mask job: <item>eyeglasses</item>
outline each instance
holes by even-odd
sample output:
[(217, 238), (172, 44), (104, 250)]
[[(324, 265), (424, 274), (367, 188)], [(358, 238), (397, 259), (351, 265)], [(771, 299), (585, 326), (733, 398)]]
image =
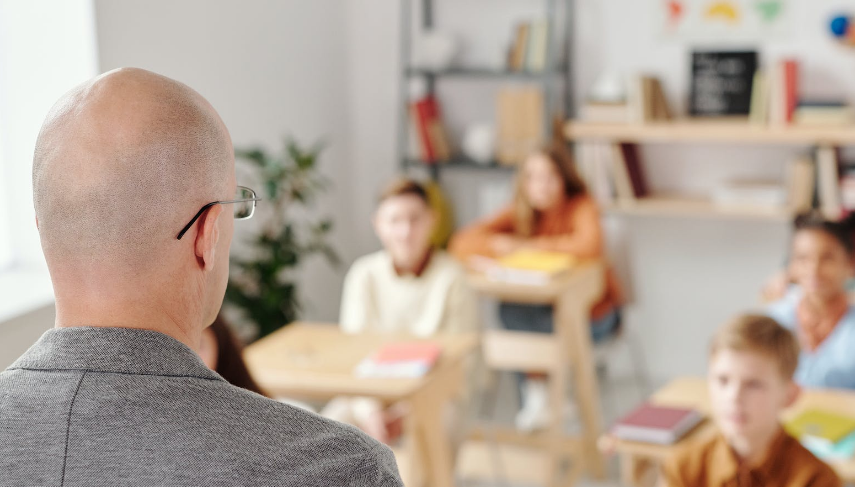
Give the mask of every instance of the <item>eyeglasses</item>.
[(244, 220), (252, 217), (254, 213), (257, 201), (261, 200), (252, 189), (241, 186), (237, 186), (234, 200), (222, 201), (214, 201), (203, 206), (183, 229), (177, 234), (177, 239), (180, 240), (206, 210), (215, 205), (220, 204), (234, 204), (234, 216), (235, 220)]

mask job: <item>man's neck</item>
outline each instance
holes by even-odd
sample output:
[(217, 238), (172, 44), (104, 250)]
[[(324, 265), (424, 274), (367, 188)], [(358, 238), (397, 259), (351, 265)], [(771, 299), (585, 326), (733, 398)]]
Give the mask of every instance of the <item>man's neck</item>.
[(198, 347), (201, 339), (201, 329), (205, 326), (198, 326), (186, 312), (179, 316), (164, 311), (161, 307), (134, 300), (117, 300), (95, 303), (91, 301), (57, 295), (55, 327), (60, 328), (81, 326), (130, 328), (154, 331), (165, 334), (183, 343), (195, 351)]

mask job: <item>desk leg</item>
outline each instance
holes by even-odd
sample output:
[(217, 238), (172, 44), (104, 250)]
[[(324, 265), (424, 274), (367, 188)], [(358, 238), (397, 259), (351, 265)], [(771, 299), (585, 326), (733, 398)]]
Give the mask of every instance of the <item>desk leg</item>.
[(574, 376), (575, 394), (581, 415), (583, 431), (583, 448), (585, 463), (594, 478), (605, 479), (605, 462), (597, 447), (597, 439), (601, 432), (602, 420), (598, 386), (594, 364), (587, 309), (578, 300), (568, 295), (558, 300), (555, 307), (555, 330), (562, 346), (569, 350)]
[(447, 426), (444, 421), (445, 403), (441, 401), (432, 400), (428, 395), (424, 395), (412, 403), (413, 409), (411, 413), (418, 424), (417, 429), (421, 444), (426, 454), (422, 457), (425, 461), (427, 484), (431, 487), (454, 487), (454, 479), (452, 447), (447, 430)]
[(567, 399), (567, 374), (568, 366), (567, 361), (563, 360), (564, 354), (559, 354), (560, 362), (549, 375), (550, 411), (552, 416), (550, 432), (551, 440), (548, 449), (550, 477), (550, 487), (560, 487), (566, 484), (561, 471), (562, 461), (566, 458), (562, 445), (562, 440), (565, 436), (566, 424), (564, 412)]
[(428, 464), (423, 444), (419, 419), (413, 412), (404, 418), (404, 427), (403, 436), (406, 455), (407, 469), (401, 469), (402, 479), (406, 487), (427, 487), (425, 479)]
[(649, 487), (654, 484), (652, 476), (654, 465), (649, 459), (640, 458), (632, 454), (622, 454), (620, 460), (620, 475), (622, 485), (633, 487)]

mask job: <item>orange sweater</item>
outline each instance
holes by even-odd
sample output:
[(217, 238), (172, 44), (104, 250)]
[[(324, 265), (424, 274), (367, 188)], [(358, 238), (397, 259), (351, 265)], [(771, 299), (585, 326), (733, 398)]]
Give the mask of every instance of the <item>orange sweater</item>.
[[(593, 199), (586, 195), (573, 198), (565, 200), (555, 208), (541, 214), (536, 218), (533, 235), (529, 240), (530, 247), (547, 251), (565, 252), (581, 259), (604, 259), (604, 240), (598, 207)], [(449, 251), (464, 263), (473, 255), (496, 257), (490, 243), (491, 238), (498, 234), (515, 234), (515, 220), (512, 208), (507, 208), (491, 218), (478, 222), (458, 232), (451, 241)], [(619, 284), (613, 272), (609, 267), (604, 295), (592, 310), (592, 317), (597, 320), (613, 308), (622, 304), (623, 298)]]

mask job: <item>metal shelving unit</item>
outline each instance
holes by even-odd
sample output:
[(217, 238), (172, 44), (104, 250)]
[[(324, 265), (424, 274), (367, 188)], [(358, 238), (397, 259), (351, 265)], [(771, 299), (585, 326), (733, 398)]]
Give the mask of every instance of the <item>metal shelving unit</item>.
[[(413, 3), (418, 3), (420, 8), (420, 22), (423, 29), (428, 30), (434, 27), (435, 5), (438, 0), (401, 0), (401, 45), (400, 108), (398, 130), (398, 157), (402, 171), (417, 167), (427, 168), (432, 178), (438, 181), (441, 171), (446, 169), (509, 170), (513, 168), (494, 161), (488, 164), (477, 163), (459, 154), (455, 154), (451, 161), (431, 164), (408, 157), (408, 137), (411, 122), (408, 110), (408, 82), (416, 76), (425, 79), (428, 93), (435, 96), (437, 84), (446, 79), (462, 80), (481, 83), (524, 82), (540, 85), (544, 93), (544, 130), (550, 130), (552, 118), (557, 114), (566, 119), (575, 115), (572, 103), (572, 65), (570, 61), (572, 46), (573, 0), (538, 0), (544, 2), (549, 35), (546, 68), (541, 72), (499, 70), (474, 67), (457, 67), (442, 71), (425, 70), (411, 66), (410, 56), (412, 37), (411, 26), (413, 22)], [(449, 4), (468, 0), (443, 0)]]

